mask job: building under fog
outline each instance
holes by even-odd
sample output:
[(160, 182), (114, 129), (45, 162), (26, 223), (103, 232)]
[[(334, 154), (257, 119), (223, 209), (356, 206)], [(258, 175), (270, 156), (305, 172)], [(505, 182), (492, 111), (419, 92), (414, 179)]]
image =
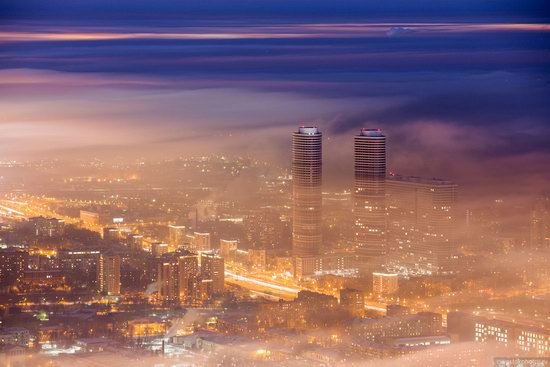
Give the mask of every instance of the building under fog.
[(362, 129), (359, 135), (354, 136), (354, 162), (355, 184), (354, 202), (355, 240), (358, 251), (369, 258), (379, 258), (385, 255), (387, 251), (386, 236), (386, 219), (385, 188), (386, 166), (386, 136), (378, 129)]
[(449, 273), (456, 269), (457, 245), (456, 231), (457, 221), (457, 185), (451, 181), (391, 175), (386, 178), (388, 222), (388, 238), (390, 263), (407, 271), (413, 271), (430, 274), (439, 273)]
[(220, 294), (224, 292), (225, 276), (225, 270), (224, 259), (214, 254), (208, 253), (201, 253), (201, 274), (204, 280), (212, 280), (212, 294)]
[(179, 264), (176, 256), (170, 255), (172, 256), (166, 256), (159, 261), (157, 269), (158, 296), (161, 301), (172, 302), (179, 300)]
[(97, 264), (97, 282), (99, 291), (111, 295), (119, 295), (121, 292), (120, 270), (121, 262), (120, 256), (116, 255), (100, 254)]
[(318, 255), (322, 244), (322, 193), (321, 189), (322, 179), (322, 135), (317, 127), (302, 127), (293, 133), (292, 146), (293, 203), (293, 254), (298, 257), (309, 257)]
[(187, 227), (180, 225), (168, 225), (169, 233), (169, 238), (168, 243), (170, 247), (170, 251), (175, 251), (179, 249), (184, 247), (187, 239), (186, 235), (187, 233)]
[(179, 299), (184, 304), (192, 304), (195, 300), (197, 280), (198, 276), (199, 276), (198, 259), (197, 255), (189, 254), (178, 256), (178, 276), (179, 282), (178, 286), (179, 290)]
[(388, 273), (383, 273), (375, 272), (372, 274), (373, 280), (373, 293), (377, 296), (384, 296), (391, 295), (398, 291), (398, 274)]
[(545, 249), (550, 247), (550, 213), (547, 207), (549, 200), (547, 199), (540, 198), (535, 205), (534, 209), (531, 211), (529, 219), (529, 244), (531, 249), (540, 250)]

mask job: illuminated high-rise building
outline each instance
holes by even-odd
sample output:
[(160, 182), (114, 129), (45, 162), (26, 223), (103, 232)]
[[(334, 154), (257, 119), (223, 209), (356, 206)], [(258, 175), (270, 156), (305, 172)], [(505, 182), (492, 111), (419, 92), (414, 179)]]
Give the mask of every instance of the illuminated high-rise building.
[(109, 295), (119, 295), (121, 291), (120, 273), (121, 259), (119, 255), (114, 255), (100, 254), (97, 265), (97, 282), (98, 288), (101, 293), (105, 293)]
[(450, 181), (438, 179), (427, 179), (392, 175), (387, 177), (386, 183), (388, 216), (388, 239), (390, 250), (390, 262), (401, 268), (423, 273), (448, 273), (456, 270), (457, 250), (457, 237), (456, 233), (457, 221), (457, 194), (458, 186)]
[(359, 290), (350, 288), (340, 289), (340, 306), (345, 310), (355, 317), (359, 317), (363, 316), (365, 312), (365, 308), (364, 293)]
[(228, 261), (235, 261), (236, 257), (236, 253), (238, 248), (238, 241), (236, 240), (230, 240), (220, 239), (220, 253), (222, 257)]
[(193, 237), (193, 246), (192, 250), (195, 251), (199, 252), (206, 251), (210, 251), (212, 247), (211, 246), (211, 237), (210, 233), (204, 233), (194, 232)]
[(191, 255), (183, 255), (178, 257), (179, 295), (179, 299), (185, 304), (192, 303), (196, 290), (195, 290), (197, 278), (199, 274), (198, 263), (198, 257), (195, 255), (189, 254)]
[(208, 279), (212, 280), (212, 293), (217, 294), (223, 293), (224, 289), (225, 279), (225, 272), (224, 259), (214, 254), (208, 253), (201, 253), (201, 275), (203, 279)]
[(368, 257), (377, 258), (387, 254), (386, 231), (386, 205), (385, 198), (386, 192), (385, 187), (386, 165), (386, 136), (378, 129), (362, 129), (359, 135), (354, 136), (354, 160), (355, 182), (354, 208), (355, 224), (355, 236), (356, 246), (360, 253)]
[(176, 251), (184, 246), (186, 239), (186, 235), (187, 227), (180, 225), (168, 225), (169, 233), (169, 238), (168, 243), (171, 251)]
[(28, 252), (15, 249), (2, 249), (0, 252), (0, 287), (13, 285), (21, 281), (28, 266), (28, 259), (29, 257)]
[(318, 255), (322, 242), (322, 193), (321, 189), (322, 179), (322, 135), (317, 127), (300, 127), (297, 132), (293, 132), (292, 147), (293, 202), (293, 252), (296, 257), (308, 257)]
[(373, 278), (373, 293), (378, 296), (390, 295), (394, 293), (398, 290), (398, 274), (388, 273), (380, 273), (376, 272), (372, 274)]
[(158, 293), (159, 299), (163, 301), (178, 301), (180, 297), (179, 282), (179, 263), (177, 258), (170, 254), (168, 254), (159, 261), (157, 273)]

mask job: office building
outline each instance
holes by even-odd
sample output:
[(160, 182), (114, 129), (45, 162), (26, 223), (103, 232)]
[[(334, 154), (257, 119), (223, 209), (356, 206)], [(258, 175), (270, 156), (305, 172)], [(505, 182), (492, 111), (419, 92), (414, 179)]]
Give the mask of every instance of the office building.
[(389, 338), (418, 337), (423, 336), (441, 335), (443, 330), (442, 325), (442, 315), (430, 312), (421, 312), (413, 315), (389, 317), (370, 319), (363, 319), (352, 327), (352, 336), (362, 338), (368, 341), (380, 342)]
[(80, 210), (80, 219), (84, 224), (92, 226), (107, 225), (115, 223), (119, 223), (122, 221), (121, 218), (117, 218), (114, 221), (113, 215), (107, 210), (102, 209), (97, 211), (87, 210)]
[(171, 252), (170, 250), (170, 246), (166, 243), (159, 242), (155, 242), (151, 244), (151, 251), (153, 256), (155, 257), (159, 257), (167, 253)]
[(190, 249), (194, 252), (198, 252), (209, 251), (212, 249), (211, 244), (211, 237), (210, 233), (206, 233), (194, 232), (193, 237), (192, 249)]
[(0, 286), (10, 286), (19, 283), (23, 278), (25, 271), (27, 270), (29, 257), (28, 252), (10, 248), (0, 250)]
[(169, 233), (169, 238), (168, 243), (170, 248), (170, 252), (176, 251), (181, 248), (183, 248), (185, 244), (187, 239), (186, 235), (187, 227), (180, 225), (168, 225)]
[(355, 182), (354, 203), (355, 237), (356, 246), (359, 252), (368, 258), (379, 258), (387, 254), (386, 231), (386, 205), (385, 198), (386, 192), (385, 188), (386, 166), (386, 136), (378, 129), (362, 129), (359, 135), (354, 136), (354, 162)]
[(457, 253), (457, 239), (456, 235), (457, 219), (457, 184), (446, 180), (390, 175), (386, 179), (388, 218), (388, 239), (390, 251), (390, 262), (406, 271), (416, 272), (424, 274), (449, 273), (456, 269)]
[(41, 237), (57, 237), (62, 235), (64, 230), (65, 222), (64, 220), (55, 218), (35, 217), (29, 219), (29, 223), (35, 235)]
[(248, 249), (249, 261), (250, 269), (256, 271), (265, 271), (267, 267), (267, 251), (264, 249), (250, 249), (249, 251)]
[(550, 331), (546, 328), (518, 322), (483, 317), (463, 312), (452, 312), (447, 315), (447, 325), (448, 333), (452, 335), (459, 341), (474, 341), (480, 343), (490, 343), (503, 346), (507, 348), (513, 348), (519, 351), (539, 356), (550, 356)]
[(288, 234), (288, 225), (281, 218), (281, 213), (277, 208), (269, 207), (263, 207), (250, 213), (244, 220), (245, 237), (246, 247), (255, 249), (278, 250), (287, 246), (289, 242), (287, 238)]
[(224, 262), (223, 258), (211, 253), (201, 253), (201, 275), (202, 279), (208, 279), (212, 280), (212, 290), (213, 294), (220, 294), (224, 292), (225, 277), (224, 270), (225, 272)]
[(376, 272), (372, 274), (373, 278), (373, 293), (378, 296), (386, 296), (394, 294), (398, 289), (398, 275), (390, 273), (382, 273)]
[(96, 268), (99, 260), (100, 254), (100, 250), (95, 250), (77, 249), (73, 250), (59, 249), (57, 255), (57, 259), (59, 263), (60, 268), (66, 271), (78, 271), (87, 272), (91, 269)]
[(232, 262), (236, 260), (236, 252), (238, 248), (238, 241), (236, 240), (228, 240), (220, 239), (220, 253), (223, 258), (227, 261), (231, 261)]
[(185, 255), (178, 256), (179, 299), (184, 304), (192, 304), (195, 298), (197, 283), (197, 279), (199, 275), (198, 258), (196, 255), (191, 254)]
[(409, 307), (400, 305), (398, 304), (388, 304), (386, 307), (386, 315), (387, 317), (400, 316), (406, 316), (411, 314), (411, 311)]
[(219, 294), (219, 292), (215, 291), (215, 282), (211, 279), (198, 279), (196, 288), (197, 286), (196, 304), (204, 304), (211, 300), (215, 294)]
[(365, 304), (364, 295), (362, 291), (356, 289), (346, 288), (340, 290), (340, 307), (347, 311), (351, 316), (356, 317), (363, 317), (365, 310)]
[(160, 300), (167, 302), (174, 302), (179, 301), (180, 297), (179, 282), (179, 263), (177, 257), (173, 256), (173, 254), (168, 254), (159, 259), (157, 271), (158, 296)]
[(321, 190), (322, 178), (322, 135), (317, 127), (300, 127), (297, 132), (293, 132), (292, 147), (293, 204), (293, 254), (298, 257), (318, 256), (322, 243), (322, 194)]
[(99, 292), (109, 295), (118, 295), (121, 293), (120, 270), (121, 260), (120, 256), (116, 255), (100, 254), (97, 265), (97, 283)]
[(313, 257), (298, 257), (294, 259), (294, 277), (300, 279), (304, 279), (319, 275), (358, 276), (358, 264), (360, 260), (356, 254), (350, 253), (346, 253), (342, 254), (331, 254)]

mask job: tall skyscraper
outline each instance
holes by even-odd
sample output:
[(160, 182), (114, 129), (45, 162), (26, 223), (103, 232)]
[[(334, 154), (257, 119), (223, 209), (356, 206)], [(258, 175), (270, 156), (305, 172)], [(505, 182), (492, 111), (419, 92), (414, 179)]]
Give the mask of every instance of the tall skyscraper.
[(119, 255), (114, 255), (100, 254), (97, 265), (97, 283), (99, 291), (103, 293), (107, 293), (109, 295), (119, 295), (121, 291), (120, 273), (121, 259)]
[(322, 242), (322, 194), (321, 190), (322, 178), (322, 135), (317, 127), (301, 127), (293, 133), (292, 146), (293, 203), (293, 252), (296, 257), (308, 257), (318, 255)]
[(379, 129), (362, 129), (359, 135), (354, 136), (354, 159), (355, 181), (354, 209), (355, 223), (355, 236), (356, 246), (360, 253), (368, 257), (377, 258), (387, 254), (386, 226), (385, 178), (386, 174), (386, 138)]
[(388, 176), (386, 181), (388, 216), (388, 239), (390, 250), (390, 261), (400, 267), (424, 273), (446, 273), (456, 270), (457, 242), (456, 234), (457, 220), (457, 191), (458, 187), (454, 182), (437, 179), (426, 179), (415, 177), (392, 176)]

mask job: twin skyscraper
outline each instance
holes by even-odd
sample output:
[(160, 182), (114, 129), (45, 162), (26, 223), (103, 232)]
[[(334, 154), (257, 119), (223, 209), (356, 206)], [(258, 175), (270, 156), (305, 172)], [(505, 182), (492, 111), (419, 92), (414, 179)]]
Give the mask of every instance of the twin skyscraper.
[[(378, 129), (362, 129), (359, 134), (354, 137), (354, 157), (355, 179), (354, 210), (356, 247), (359, 253), (365, 256), (374, 258), (384, 256), (387, 250), (386, 237), (386, 220), (385, 191), (386, 167), (386, 139), (383, 133)], [(311, 257), (318, 256), (322, 245), (322, 135), (317, 127), (310, 127), (302, 126), (293, 134), (292, 145), (293, 205), (293, 254), (297, 257)]]

